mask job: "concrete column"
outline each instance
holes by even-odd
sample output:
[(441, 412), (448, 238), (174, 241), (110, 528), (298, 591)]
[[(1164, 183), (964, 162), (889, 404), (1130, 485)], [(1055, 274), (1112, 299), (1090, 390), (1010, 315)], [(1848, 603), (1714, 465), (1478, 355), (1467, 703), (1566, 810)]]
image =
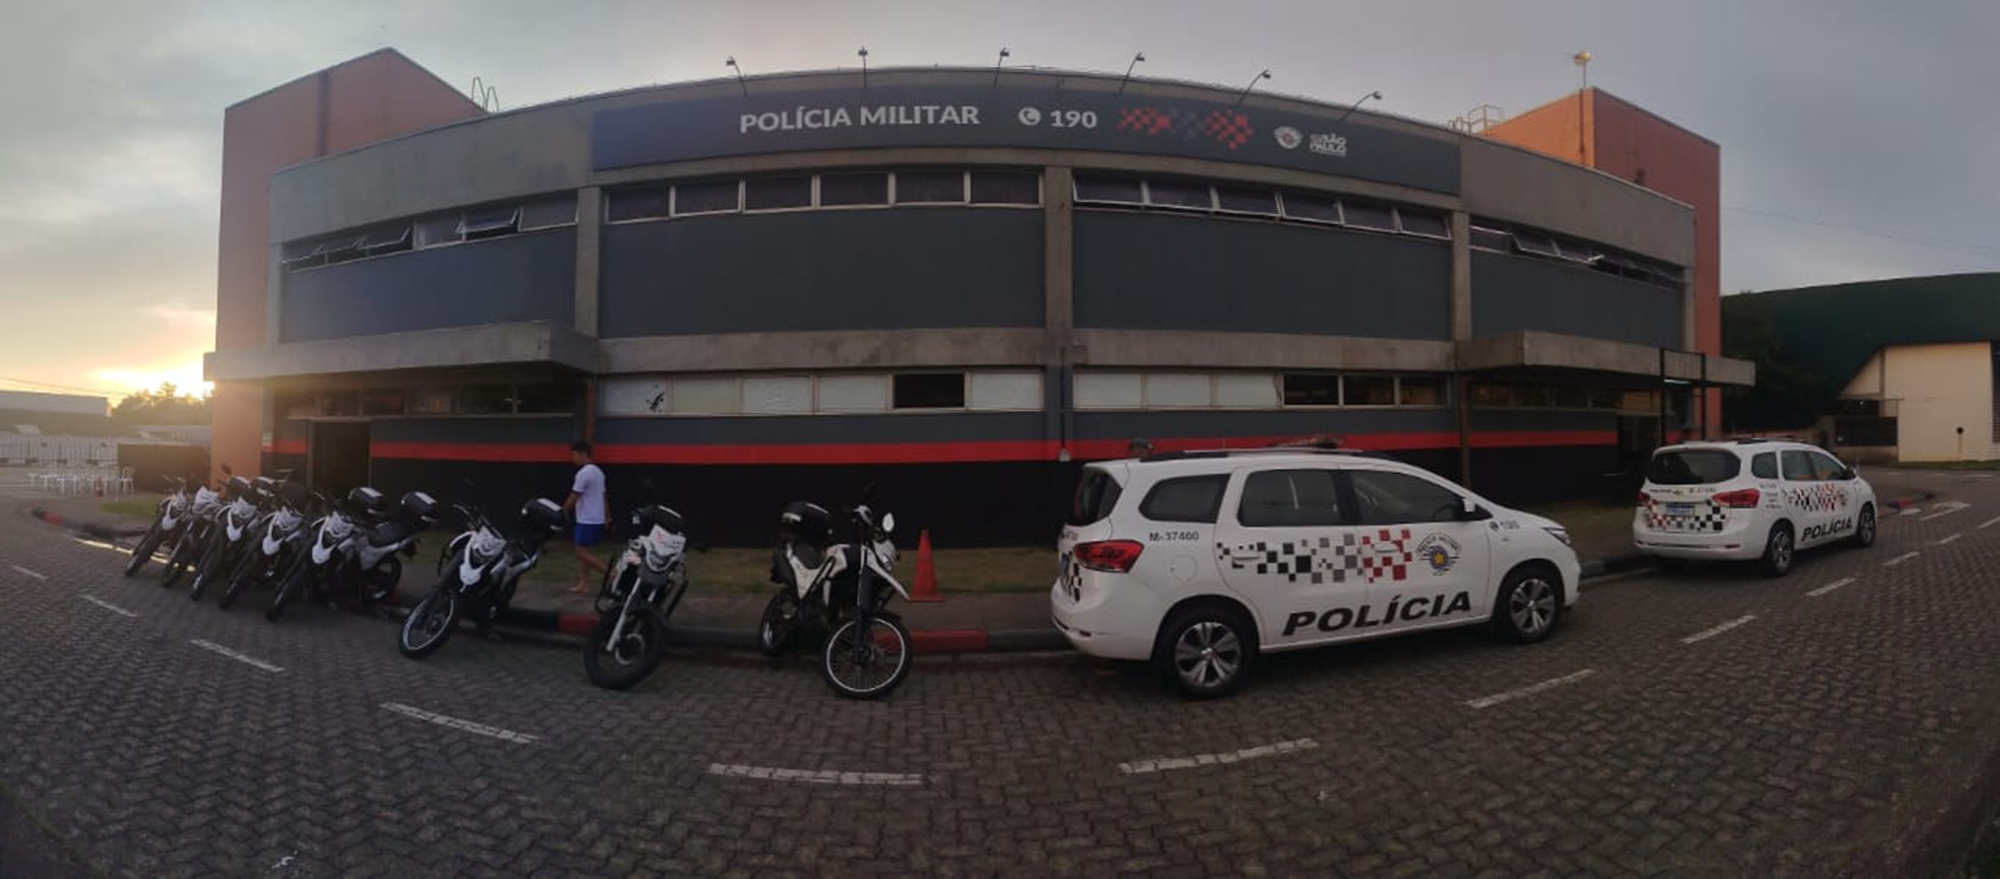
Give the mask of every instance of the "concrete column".
[(599, 279), (601, 246), (602, 190), (597, 187), (585, 187), (577, 192), (576, 256), (574, 329), (581, 334), (593, 338), (599, 337)]
[(1450, 286), (1450, 338), (1456, 342), (1472, 338), (1472, 283), (1470, 263), (1469, 216), (1465, 211), (1454, 211), (1450, 218), (1451, 249)]
[(1073, 174), (1070, 167), (1046, 167), (1043, 176), (1044, 234), (1044, 289), (1045, 363), (1048, 368), (1049, 385), (1045, 387), (1045, 405), (1053, 417), (1061, 457), (1066, 461), (1073, 441), (1073, 413), (1067, 384), (1073, 380), (1074, 367), (1081, 354), (1074, 347), (1073, 294), (1074, 211)]
[(282, 292), (284, 277), (282, 262), (282, 247), (271, 244), (267, 249), (267, 289), (265, 313), (265, 328), (261, 347), (268, 349), (277, 346), (281, 341), (283, 296)]

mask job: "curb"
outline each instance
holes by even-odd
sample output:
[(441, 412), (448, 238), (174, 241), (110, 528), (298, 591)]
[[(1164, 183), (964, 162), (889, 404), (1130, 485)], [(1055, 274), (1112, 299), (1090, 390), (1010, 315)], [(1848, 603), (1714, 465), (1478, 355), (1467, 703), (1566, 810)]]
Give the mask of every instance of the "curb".
[(1900, 510), (1928, 501), (1937, 497), (1937, 493), (1925, 491), (1913, 496), (1898, 498), (1885, 503), (1888, 508)]
[(33, 507), (28, 510), (29, 516), (53, 526), (65, 528), (94, 538), (111, 542), (121, 538), (143, 535), (147, 528), (119, 528), (95, 522), (72, 522), (62, 515), (39, 507)]

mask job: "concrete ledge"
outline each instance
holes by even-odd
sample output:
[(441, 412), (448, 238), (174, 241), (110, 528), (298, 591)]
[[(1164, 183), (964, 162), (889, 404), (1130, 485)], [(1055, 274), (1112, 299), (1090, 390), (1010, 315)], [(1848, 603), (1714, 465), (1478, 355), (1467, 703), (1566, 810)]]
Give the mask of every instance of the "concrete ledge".
[[(1616, 373), (1657, 379), (1661, 374), (1661, 349), (1646, 345), (1536, 331), (1522, 330), (1457, 342), (1456, 359), (1458, 370), (1471, 371), (1516, 368), (1544, 368)], [(1711, 384), (1749, 386), (1755, 383), (1755, 363), (1722, 357), (1708, 357), (1707, 378)], [(1698, 382), (1703, 375), (1700, 356), (1668, 350), (1665, 365), (1667, 378)]]
[(204, 378), (220, 382), (254, 382), (268, 379), (300, 376), (519, 363), (552, 363), (584, 372), (598, 372), (597, 341), (565, 327), (545, 322), (522, 322), (451, 328), (280, 344), (271, 348), (204, 353)]

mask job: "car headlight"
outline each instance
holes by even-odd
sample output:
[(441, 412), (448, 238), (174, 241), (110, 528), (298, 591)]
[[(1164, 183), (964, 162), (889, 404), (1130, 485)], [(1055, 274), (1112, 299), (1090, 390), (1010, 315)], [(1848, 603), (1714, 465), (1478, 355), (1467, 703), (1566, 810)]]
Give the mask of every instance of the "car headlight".
[(1545, 531), (1560, 541), (1566, 546), (1573, 546), (1570, 536), (1565, 528), (1552, 526), (1544, 526)]

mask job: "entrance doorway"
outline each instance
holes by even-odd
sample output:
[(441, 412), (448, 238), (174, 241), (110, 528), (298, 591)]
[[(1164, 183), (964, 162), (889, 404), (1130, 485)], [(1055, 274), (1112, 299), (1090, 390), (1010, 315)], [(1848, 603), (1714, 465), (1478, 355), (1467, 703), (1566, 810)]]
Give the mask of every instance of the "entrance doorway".
[(308, 487), (335, 497), (355, 487), (369, 484), (370, 424), (364, 421), (313, 421), (308, 451)]

